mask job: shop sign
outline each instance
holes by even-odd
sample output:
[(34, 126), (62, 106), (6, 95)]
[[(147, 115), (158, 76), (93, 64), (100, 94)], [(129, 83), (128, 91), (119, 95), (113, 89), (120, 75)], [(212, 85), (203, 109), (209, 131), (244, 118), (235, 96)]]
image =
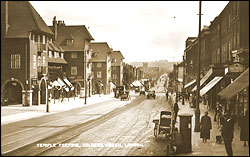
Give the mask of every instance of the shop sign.
[(234, 73), (243, 72), (244, 70), (244, 66), (240, 63), (234, 63), (230, 65), (229, 66), (228, 68), (229, 72)]

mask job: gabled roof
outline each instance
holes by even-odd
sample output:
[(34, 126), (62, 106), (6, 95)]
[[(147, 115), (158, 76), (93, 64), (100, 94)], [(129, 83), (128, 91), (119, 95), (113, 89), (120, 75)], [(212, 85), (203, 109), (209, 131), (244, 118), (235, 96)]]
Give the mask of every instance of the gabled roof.
[(111, 53), (111, 59), (125, 59), (120, 51), (113, 51), (113, 53)]
[(106, 63), (107, 59), (107, 57), (111, 52), (112, 54), (112, 51), (107, 42), (91, 42), (90, 45), (90, 49), (92, 49), (92, 52), (97, 54), (93, 57), (91, 59), (92, 62), (105, 61)]
[(29, 32), (32, 31), (36, 31), (50, 35), (53, 35), (53, 33), (46, 24), (42, 18), (28, 1), (8, 1), (8, 22), (9, 26), (8, 31), (6, 37), (9, 38), (28, 38), (29, 36)]
[(124, 58), (121, 52), (119, 51), (113, 51), (113, 54), (112, 52), (110, 56), (111, 60), (111, 65), (114, 66), (120, 66), (121, 63)]
[[(66, 51), (82, 51), (84, 50), (85, 40), (94, 40), (94, 39), (91, 35), (87, 29), (84, 25), (79, 25), (69, 26), (61, 25), (57, 25), (57, 36), (56, 40), (59, 45)], [(73, 44), (71, 45), (67, 45), (66, 39), (73, 39)], [(53, 30), (53, 26), (49, 26), (50, 29)]]

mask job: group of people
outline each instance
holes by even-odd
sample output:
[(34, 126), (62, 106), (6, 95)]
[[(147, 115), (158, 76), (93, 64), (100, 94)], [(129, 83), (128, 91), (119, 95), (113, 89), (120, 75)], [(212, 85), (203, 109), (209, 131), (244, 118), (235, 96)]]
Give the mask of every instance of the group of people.
[[(234, 127), (235, 119), (233, 115), (232, 115), (228, 112), (224, 113), (226, 114), (220, 116), (218, 119), (219, 123), (218, 124), (220, 125), (219, 128), (221, 132), (221, 136), (224, 142), (226, 151), (228, 155), (229, 156), (233, 156), (232, 143), (234, 136)], [(212, 128), (211, 118), (208, 115), (208, 111), (207, 111), (204, 113), (206, 114), (201, 117), (200, 128), (200, 138), (202, 138), (204, 143), (206, 143), (209, 138), (210, 140), (210, 131)], [(244, 141), (244, 146), (246, 146), (246, 141), (250, 142), (249, 141), (249, 114), (248, 109), (245, 113), (245, 114), (239, 121), (241, 129), (240, 136), (240, 141)], [(220, 105), (218, 102), (216, 113), (214, 119), (214, 121), (217, 121), (216, 116), (222, 112), (221, 110), (222, 110)]]

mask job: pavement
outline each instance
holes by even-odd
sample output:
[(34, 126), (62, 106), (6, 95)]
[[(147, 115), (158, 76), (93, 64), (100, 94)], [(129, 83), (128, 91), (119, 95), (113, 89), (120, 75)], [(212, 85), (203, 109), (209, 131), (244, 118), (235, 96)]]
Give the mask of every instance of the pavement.
[[(181, 100), (180, 102), (179, 100), (178, 105), (180, 109), (178, 113), (178, 115), (186, 113), (193, 115), (192, 120), (192, 136), (191, 134), (192, 140), (192, 151), (191, 153), (175, 155), (178, 156), (227, 156), (227, 154), (225, 148), (224, 143), (220, 144), (216, 143), (216, 136), (221, 134), (220, 133), (217, 123), (213, 121), (215, 111), (210, 111), (207, 109), (207, 105), (200, 104), (200, 110), (201, 116), (204, 115), (205, 111), (208, 111), (208, 115), (209, 115), (212, 121), (212, 128), (210, 132), (210, 140), (209, 140), (205, 143), (203, 143), (201, 138), (200, 137), (200, 132), (194, 132), (195, 123), (195, 119), (194, 108), (190, 108), (189, 106), (189, 102), (187, 101), (186, 100), (183, 106)], [(234, 134), (234, 138), (232, 144), (233, 152), (234, 156), (249, 156), (249, 147), (247, 146), (243, 146), (243, 141), (240, 141), (240, 128), (237, 122), (236, 121), (234, 128), (235, 129)], [(171, 97), (171, 101), (174, 102), (175, 98), (174, 94), (172, 94)], [(177, 122), (179, 122), (179, 118), (178, 116)], [(179, 123), (176, 124), (179, 125)]]
[(76, 97), (75, 99), (73, 98), (65, 98), (63, 102), (59, 102), (57, 98), (54, 104), (54, 100), (53, 98), (49, 104), (49, 112), (46, 112), (46, 105), (44, 104), (38, 105), (34, 105), (29, 107), (25, 107), (21, 104), (17, 105), (1, 106), (1, 125), (20, 121), (29, 119), (43, 116), (47, 115), (54, 114), (73, 109), (95, 104), (101, 102), (107, 101), (115, 98), (113, 93), (106, 95), (101, 94), (101, 96), (97, 95), (91, 95), (91, 97), (87, 97), (87, 102), (88, 103), (84, 104), (85, 101), (84, 98), (80, 98)]

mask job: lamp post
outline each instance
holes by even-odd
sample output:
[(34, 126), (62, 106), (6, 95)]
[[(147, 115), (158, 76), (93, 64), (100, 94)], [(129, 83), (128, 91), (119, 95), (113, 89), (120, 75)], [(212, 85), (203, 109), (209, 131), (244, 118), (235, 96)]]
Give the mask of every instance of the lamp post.
[(197, 86), (196, 97), (196, 101), (195, 118), (195, 125), (194, 132), (200, 132), (200, 111), (199, 107), (200, 95), (200, 53), (201, 45), (200, 47), (201, 43), (200, 41), (201, 35), (200, 36), (201, 28), (201, 1), (199, 1), (199, 26), (198, 43), (198, 50), (197, 57), (198, 61), (197, 70)]
[(184, 58), (185, 59), (183, 54), (183, 82), (182, 95), (183, 93), (182, 98), (182, 105), (186, 104), (184, 103), (185, 93), (184, 85), (185, 81), (184, 82), (185, 78), (185, 70), (184, 72), (185, 68), (185, 62)]
[(87, 67), (86, 62), (87, 64), (86, 57), (87, 59), (86, 54), (87, 50), (85, 48), (84, 50), (84, 83), (85, 91), (84, 89), (85, 92), (84, 101), (85, 99), (84, 104), (87, 104), (87, 77), (86, 79), (87, 75), (87, 71), (86, 73)]

